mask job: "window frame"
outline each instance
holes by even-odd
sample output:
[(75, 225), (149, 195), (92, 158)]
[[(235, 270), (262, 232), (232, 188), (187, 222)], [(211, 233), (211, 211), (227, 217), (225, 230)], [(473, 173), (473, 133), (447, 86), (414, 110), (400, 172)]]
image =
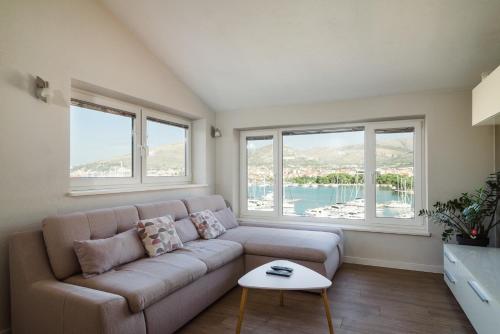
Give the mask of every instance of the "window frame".
[[(281, 179), (278, 172), (278, 167), (276, 163), (279, 151), (278, 146), (278, 139), (276, 134), (276, 130), (256, 130), (254, 131), (245, 131), (246, 136), (240, 136), (240, 147), (244, 148), (243, 152), (240, 156), (240, 160), (241, 166), (247, 166), (247, 151), (246, 146), (248, 137), (273, 136), (273, 190), (274, 206), (272, 211), (250, 211), (248, 210), (247, 191), (247, 187), (240, 187), (240, 198), (246, 198), (241, 204), (241, 211), (248, 215), (249, 211), (252, 217), (277, 217), (281, 206), (279, 199), (279, 195), (276, 190), (280, 188), (278, 186)], [(248, 169), (244, 168), (245, 172), (240, 174), (240, 181), (242, 185), (248, 185)]]
[[(137, 144), (137, 139), (140, 138), (137, 133), (140, 127), (140, 108), (131, 104), (101, 96), (100, 96), (79, 90), (72, 90), (72, 94), (71, 98), (107, 107), (119, 109), (134, 115), (131, 131), (132, 141), (132, 177), (72, 177), (69, 174), (71, 189), (74, 190), (81, 190), (103, 188), (107, 187), (128, 186), (136, 185), (140, 184), (141, 180), (139, 161), (137, 158), (140, 154), (140, 150)], [(70, 143), (69, 152), (71, 157), (71, 144)]]
[[(410, 119), (408, 120), (361, 122), (357, 123), (333, 123), (322, 125), (288, 127), (263, 130), (240, 131), (240, 216), (243, 221), (253, 219), (273, 223), (264, 219), (272, 217), (275, 224), (286, 222), (336, 226), (348, 229), (409, 234), (428, 234), (428, 221), (418, 215), (419, 210), (426, 207), (427, 196), (426, 192), (425, 161), (425, 128), (423, 119)], [(290, 131), (319, 130), (326, 129), (347, 128), (364, 127), (364, 165), (365, 174), (364, 181), (365, 219), (350, 219), (319, 217), (289, 216), (283, 215), (283, 132)], [(401, 128), (414, 127), (414, 188), (415, 214), (414, 218), (404, 218), (376, 217), (376, 152), (375, 129)], [(270, 214), (254, 211), (249, 211), (247, 205), (247, 188), (246, 137), (258, 135), (259, 134), (273, 135), (275, 148), (274, 167), (275, 182), (280, 182), (274, 187), (275, 210)]]
[[(80, 191), (114, 189), (126, 189), (131, 187), (152, 186), (164, 186), (191, 184), (192, 180), (192, 171), (191, 160), (192, 142), (191, 138), (192, 126), (192, 121), (163, 112), (136, 105), (119, 100), (99, 95), (78, 89), (73, 88), (71, 94), (71, 99), (76, 99), (106, 107), (115, 108), (134, 115), (131, 132), (132, 140), (132, 177), (71, 177), (70, 172), (68, 167), (68, 175), (70, 182), (70, 191)], [(178, 177), (161, 177), (147, 176), (145, 168), (147, 159), (145, 146), (147, 133), (146, 124), (147, 115), (159, 119), (181, 124), (188, 125), (186, 147), (186, 176)], [(69, 154), (71, 157), (71, 144), (69, 144)]]

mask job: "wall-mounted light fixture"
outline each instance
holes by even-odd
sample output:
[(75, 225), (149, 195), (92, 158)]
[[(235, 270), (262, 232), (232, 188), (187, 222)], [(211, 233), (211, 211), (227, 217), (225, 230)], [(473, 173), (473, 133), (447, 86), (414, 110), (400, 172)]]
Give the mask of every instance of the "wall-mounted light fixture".
[(220, 129), (219, 128), (215, 128), (213, 125), (211, 128), (211, 137), (213, 138), (217, 138), (222, 137), (222, 134)]
[(41, 100), (47, 103), (52, 96), (53, 94), (49, 87), (49, 82), (42, 79), (41, 77), (37, 76), (35, 81), (36, 89), (36, 97)]

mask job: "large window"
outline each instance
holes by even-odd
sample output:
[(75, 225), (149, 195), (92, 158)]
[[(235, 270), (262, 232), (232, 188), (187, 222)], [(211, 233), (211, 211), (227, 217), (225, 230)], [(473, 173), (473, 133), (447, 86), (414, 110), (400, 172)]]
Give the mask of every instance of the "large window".
[(282, 131), (283, 153), (283, 215), (322, 217), (356, 219), (364, 219), (364, 128), (352, 128), (350, 129), (316, 130), (300, 131)]
[(78, 190), (146, 183), (181, 183), (190, 181), (190, 122), (159, 111), (150, 110), (123, 102), (74, 90), (70, 108), (70, 173), (72, 188)]
[(337, 223), (370, 229), (383, 228), (393, 230), (421, 231), (426, 230), (426, 223), (415, 214), (424, 204), (423, 157), (423, 119), (408, 121), (376, 122), (349, 125), (294, 128), (241, 132), (241, 154), (242, 176), (241, 209), (242, 217), (263, 218), (272, 216), (281, 220)]

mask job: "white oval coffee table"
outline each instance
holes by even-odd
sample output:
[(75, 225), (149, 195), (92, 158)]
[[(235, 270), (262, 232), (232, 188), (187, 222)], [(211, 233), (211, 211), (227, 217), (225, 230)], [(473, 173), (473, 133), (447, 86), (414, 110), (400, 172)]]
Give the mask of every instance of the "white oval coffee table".
[[(252, 270), (239, 279), (238, 284), (243, 288), (240, 306), (240, 312), (236, 330), (236, 334), (240, 333), (249, 289), (259, 289), (280, 290), (280, 305), (284, 306), (283, 290), (321, 290), (321, 293), (325, 309), (330, 334), (334, 334), (333, 325), (327, 295), (327, 288), (331, 286), (332, 282), (328, 279), (316, 272), (303, 266), (287, 260), (276, 260), (263, 265)], [(293, 268), (293, 274), (289, 277), (285, 277), (266, 274), (266, 271), (271, 269), (273, 265), (290, 267)]]

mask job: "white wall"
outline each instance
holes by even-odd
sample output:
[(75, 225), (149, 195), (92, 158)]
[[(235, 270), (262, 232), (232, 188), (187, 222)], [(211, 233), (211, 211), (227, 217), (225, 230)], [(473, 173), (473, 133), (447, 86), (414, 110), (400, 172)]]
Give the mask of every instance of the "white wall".
[[(0, 330), (9, 327), (8, 294), (7, 237), (14, 232), (39, 227), (40, 220), (48, 215), (79, 210), (212, 193), (214, 186), (214, 141), (209, 136), (209, 126), (215, 122), (215, 115), (127, 30), (98, 1), (90, 0), (14, 0), (0, 0)], [(73, 198), (65, 196), (69, 186), (69, 105), (71, 79), (77, 79), (167, 108), (171, 108), (194, 119), (199, 119), (193, 129), (204, 136), (196, 138), (195, 181), (208, 183), (210, 187), (183, 191), (165, 191)], [(36, 74), (49, 81), (56, 94), (51, 104), (46, 104), (33, 97), (33, 78)]]
[[(216, 180), (216, 192), (222, 194), (238, 209), (239, 179), (239, 129), (247, 128), (360, 121), (374, 119), (416, 116), (425, 116), (427, 153), (428, 197), (430, 205), (438, 200), (445, 200), (481, 185), (487, 175), (493, 171), (493, 129), (489, 127), (471, 127), (471, 92), (456, 92), (454, 93), (428, 93), (383, 97), (309, 105), (302, 105), (220, 113), (216, 114), (217, 125), (223, 133), (223, 137), (217, 139), (216, 154), (217, 159)], [(442, 254), (441, 229), (435, 225), (430, 225), (431, 237), (412, 236), (350, 231), (346, 233), (346, 252), (347, 260), (357, 262), (433, 271), (440, 270), (442, 263)]]

